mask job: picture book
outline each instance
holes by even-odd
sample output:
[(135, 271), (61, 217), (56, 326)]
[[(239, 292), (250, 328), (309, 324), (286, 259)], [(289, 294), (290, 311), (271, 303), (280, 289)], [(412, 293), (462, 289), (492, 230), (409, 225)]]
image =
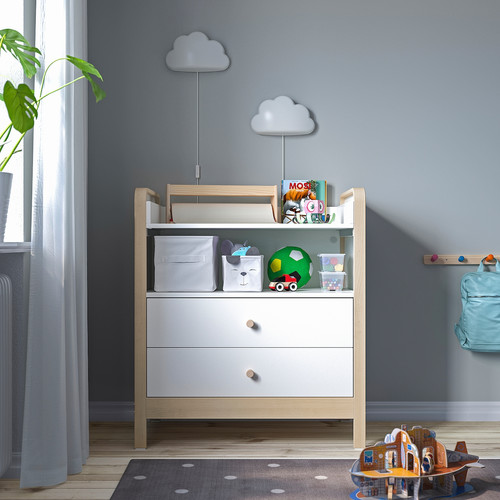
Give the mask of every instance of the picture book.
[(326, 207), (327, 183), (323, 180), (282, 180), (281, 193), (281, 219), (283, 223), (321, 222), (323, 217), (326, 213)]

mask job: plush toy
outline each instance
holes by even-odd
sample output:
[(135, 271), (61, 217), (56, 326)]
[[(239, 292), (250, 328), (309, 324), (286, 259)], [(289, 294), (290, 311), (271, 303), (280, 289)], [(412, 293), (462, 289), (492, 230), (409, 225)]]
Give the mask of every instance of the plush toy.
[(247, 255), (260, 255), (260, 252), (258, 248), (253, 246), (249, 246), (247, 240), (243, 244), (239, 243), (234, 243), (229, 240), (224, 240), (221, 244), (221, 255), (226, 256), (228, 263), (235, 265), (239, 264), (241, 260), (240, 257)]

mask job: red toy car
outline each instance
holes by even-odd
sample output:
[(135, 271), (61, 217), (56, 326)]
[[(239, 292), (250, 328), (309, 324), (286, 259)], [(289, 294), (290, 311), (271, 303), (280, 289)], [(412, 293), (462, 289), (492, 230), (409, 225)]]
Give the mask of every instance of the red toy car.
[(297, 283), (298, 279), (294, 276), (285, 274), (275, 280), (269, 283), (269, 288), (276, 291), (280, 292), (285, 290), (288, 291), (296, 291), (298, 287)]

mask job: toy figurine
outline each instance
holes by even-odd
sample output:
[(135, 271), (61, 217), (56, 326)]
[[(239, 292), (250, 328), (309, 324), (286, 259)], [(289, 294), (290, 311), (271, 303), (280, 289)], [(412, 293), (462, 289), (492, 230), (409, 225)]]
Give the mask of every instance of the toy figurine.
[(422, 473), (422, 474), (427, 475), (432, 474), (434, 471), (434, 459), (432, 453), (429, 451), (427, 451), (422, 461), (422, 467), (421, 465)]
[(306, 214), (306, 218), (307, 222), (312, 223), (318, 223), (322, 222), (321, 217), (324, 211), (324, 202), (321, 200), (309, 200), (304, 203), (304, 211)]

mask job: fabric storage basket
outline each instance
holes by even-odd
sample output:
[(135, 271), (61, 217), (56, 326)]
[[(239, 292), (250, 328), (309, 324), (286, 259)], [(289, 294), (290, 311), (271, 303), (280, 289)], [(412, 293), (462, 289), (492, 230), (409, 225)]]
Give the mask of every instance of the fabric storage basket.
[(217, 287), (218, 270), (217, 265), (217, 252), (218, 236), (154, 236), (154, 243), (154, 290), (159, 292), (164, 291), (214, 291)]
[(240, 256), (238, 264), (232, 264), (227, 260), (227, 256), (223, 255), (222, 260), (223, 290), (226, 291), (262, 291), (263, 285), (263, 262), (264, 256), (260, 255)]

